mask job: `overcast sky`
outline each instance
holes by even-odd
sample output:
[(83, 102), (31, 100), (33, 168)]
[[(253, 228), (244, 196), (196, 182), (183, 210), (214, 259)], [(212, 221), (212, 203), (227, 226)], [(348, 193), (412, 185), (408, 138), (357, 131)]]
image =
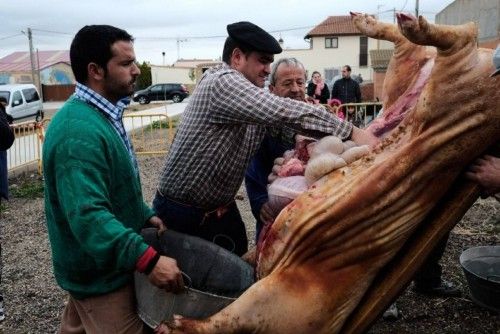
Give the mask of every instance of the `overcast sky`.
[[(119, 1), (97, 0), (2, 0), (0, 10), (0, 58), (16, 51), (28, 51), (28, 37), (21, 32), (26, 32), (28, 27), (32, 29), (34, 48), (40, 50), (68, 50), (74, 34), (83, 26), (89, 24), (110, 24), (126, 30), (136, 38), (135, 50), (138, 61), (150, 61), (153, 65), (172, 64), (178, 58), (216, 59), (220, 57), (224, 40), (227, 35), (226, 25), (238, 21), (250, 21), (271, 32), (277, 39), (282, 36), (285, 48), (306, 48), (307, 44), (302, 40), (308, 31), (328, 17), (334, 15), (349, 15), (349, 11), (353, 11), (378, 14), (381, 20), (393, 22), (393, 10), (415, 13), (415, 0), (352, 0), (322, 1), (310, 0), (306, 1), (292, 0), (219, 0), (205, 1), (185, 0), (171, 1), (149, 0), (125, 0)], [(435, 15), (454, 0), (419, 0), (419, 13), (433, 22)]]

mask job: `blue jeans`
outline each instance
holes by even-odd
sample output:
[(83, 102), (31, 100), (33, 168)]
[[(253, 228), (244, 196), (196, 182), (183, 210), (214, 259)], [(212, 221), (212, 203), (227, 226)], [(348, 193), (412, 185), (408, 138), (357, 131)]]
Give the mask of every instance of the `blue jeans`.
[(240, 256), (247, 252), (248, 248), (248, 241), (245, 227), (238, 209), (234, 201), (228, 205), (227, 210), (220, 218), (214, 213), (210, 214), (208, 211), (188, 205), (180, 203), (163, 196), (157, 191), (153, 203), (153, 207), (157, 214), (164, 222), (167, 228), (190, 235), (196, 236), (214, 243), (235, 253)]

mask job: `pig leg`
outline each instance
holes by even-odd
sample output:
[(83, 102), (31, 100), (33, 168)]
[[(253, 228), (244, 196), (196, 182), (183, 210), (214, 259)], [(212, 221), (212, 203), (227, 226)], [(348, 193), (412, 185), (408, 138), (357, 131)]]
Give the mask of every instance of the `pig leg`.
[[(500, 111), (498, 103), (499, 97), (498, 81), (489, 78), (489, 74), (493, 71), (492, 50), (477, 48), (477, 26), (472, 22), (457, 26), (447, 26), (430, 24), (422, 17), (416, 18), (410, 15), (398, 14), (398, 20), (399, 28), (404, 35), (414, 43), (434, 45), (437, 49), (437, 55), (431, 77), (417, 104), (418, 112), (416, 122), (421, 122), (423, 130), (425, 123), (434, 123), (438, 119), (446, 117), (449, 125), (468, 119), (486, 117), (492, 120), (498, 117)], [(480, 135), (487, 138), (486, 127), (484, 127)], [(481, 151), (476, 150), (473, 157), (479, 155)]]
[(331, 295), (330, 291), (325, 292), (324, 286), (320, 283), (311, 282), (312, 271), (294, 267), (294, 272), (276, 272), (257, 282), (235, 301), (220, 312), (204, 320), (199, 320), (184, 318), (178, 318), (168, 325), (171, 333), (203, 334), (256, 333), (267, 333), (271, 334), (278, 333), (331, 333), (328, 322), (325, 318), (325, 302)]
[(353, 22), (360, 31), (367, 36), (377, 39), (386, 40), (394, 43), (394, 53), (389, 63), (384, 82), (382, 94), (382, 98), (384, 110), (387, 110), (391, 106), (410, 89), (414, 86), (417, 79), (421, 73), (422, 67), (426, 64), (428, 60), (435, 57), (435, 51), (433, 48), (429, 49), (424, 46), (418, 45), (411, 42), (398, 30), (398, 25), (380, 22), (370, 15), (350, 12)]
[(449, 26), (429, 24), (425, 18), (420, 15), (418, 19), (411, 15), (400, 13), (397, 16), (399, 28), (403, 34), (413, 43), (421, 45), (432, 45), (436, 47), (442, 52), (448, 54), (456, 52), (465, 47), (470, 50), (470, 45), (477, 45), (477, 26), (472, 22), (463, 25), (453, 26)]

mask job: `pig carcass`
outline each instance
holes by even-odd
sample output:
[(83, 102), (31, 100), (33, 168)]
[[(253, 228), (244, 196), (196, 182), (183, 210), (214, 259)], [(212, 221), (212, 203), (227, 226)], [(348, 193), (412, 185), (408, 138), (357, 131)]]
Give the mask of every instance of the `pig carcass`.
[[(370, 36), (395, 41), (395, 53), (387, 74), (383, 117), (370, 129), (384, 138), (382, 142), (365, 157), (330, 173), (320, 184), (305, 192), (284, 209), (263, 238), (258, 257), (257, 271), (259, 280), (234, 302), (218, 313), (204, 320), (178, 318), (169, 325), (172, 332), (199, 333), (312, 333), (363, 332), (370, 321), (369, 310), (379, 312), (391, 301), (381, 297), (381, 286), (393, 286), (392, 297), (405, 282), (394, 284), (398, 272), (411, 272), (408, 258), (396, 263), (392, 278), (381, 277), (411, 238), (418, 234), (424, 236), (414, 242), (417, 255), (422, 254), (422, 242), (430, 248), (437, 242), (438, 234), (447, 232), (479, 195), (474, 185), (461, 181), (459, 176), (464, 167), (500, 138), (500, 120), (499, 99), (500, 77), (488, 77), (493, 70), (492, 51), (476, 48), (477, 28), (473, 23), (457, 26), (432, 25), (422, 17), (398, 14), (398, 27), (380, 23), (367, 15), (353, 14), (353, 19), (360, 30)], [(427, 234), (426, 225), (433, 226), (432, 231)], [(446, 215), (440, 207), (446, 205)], [(399, 104), (404, 108), (391, 108)], [(404, 279), (411, 280), (409, 273)]]

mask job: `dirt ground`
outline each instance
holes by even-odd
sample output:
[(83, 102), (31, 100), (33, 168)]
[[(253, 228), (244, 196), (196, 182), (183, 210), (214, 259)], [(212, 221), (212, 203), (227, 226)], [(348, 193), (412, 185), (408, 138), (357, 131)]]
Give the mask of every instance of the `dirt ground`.
[[(60, 315), (64, 307), (66, 295), (56, 284), (52, 270), (50, 249), (45, 222), (42, 193), (42, 180), (38, 175), (29, 175), (11, 181), (11, 200), (7, 203), (3, 202), (0, 211), (0, 223), (2, 242), (3, 274), (1, 287), (4, 293), (6, 318), (0, 325), (0, 333), (53, 333), (57, 331)], [(431, 298), (418, 295), (412, 292), (410, 287), (396, 300), (401, 313), (400, 319), (393, 321), (378, 320), (369, 333), (500, 333), (500, 316), (476, 305), (471, 300), (466, 281), (459, 264), (458, 259), (462, 251), (474, 245), (499, 245), (500, 204), (492, 198), (484, 200), (478, 200), (470, 209), (464, 218), (453, 230), (443, 260), (445, 277), (462, 289), (464, 295), (460, 298)], [(145, 199), (151, 203), (160, 169), (163, 161), (163, 157), (139, 157), (139, 162)], [(247, 228), (249, 240), (254, 240), (254, 221), (249, 208), (246, 193), (241, 188), (237, 201)]]

